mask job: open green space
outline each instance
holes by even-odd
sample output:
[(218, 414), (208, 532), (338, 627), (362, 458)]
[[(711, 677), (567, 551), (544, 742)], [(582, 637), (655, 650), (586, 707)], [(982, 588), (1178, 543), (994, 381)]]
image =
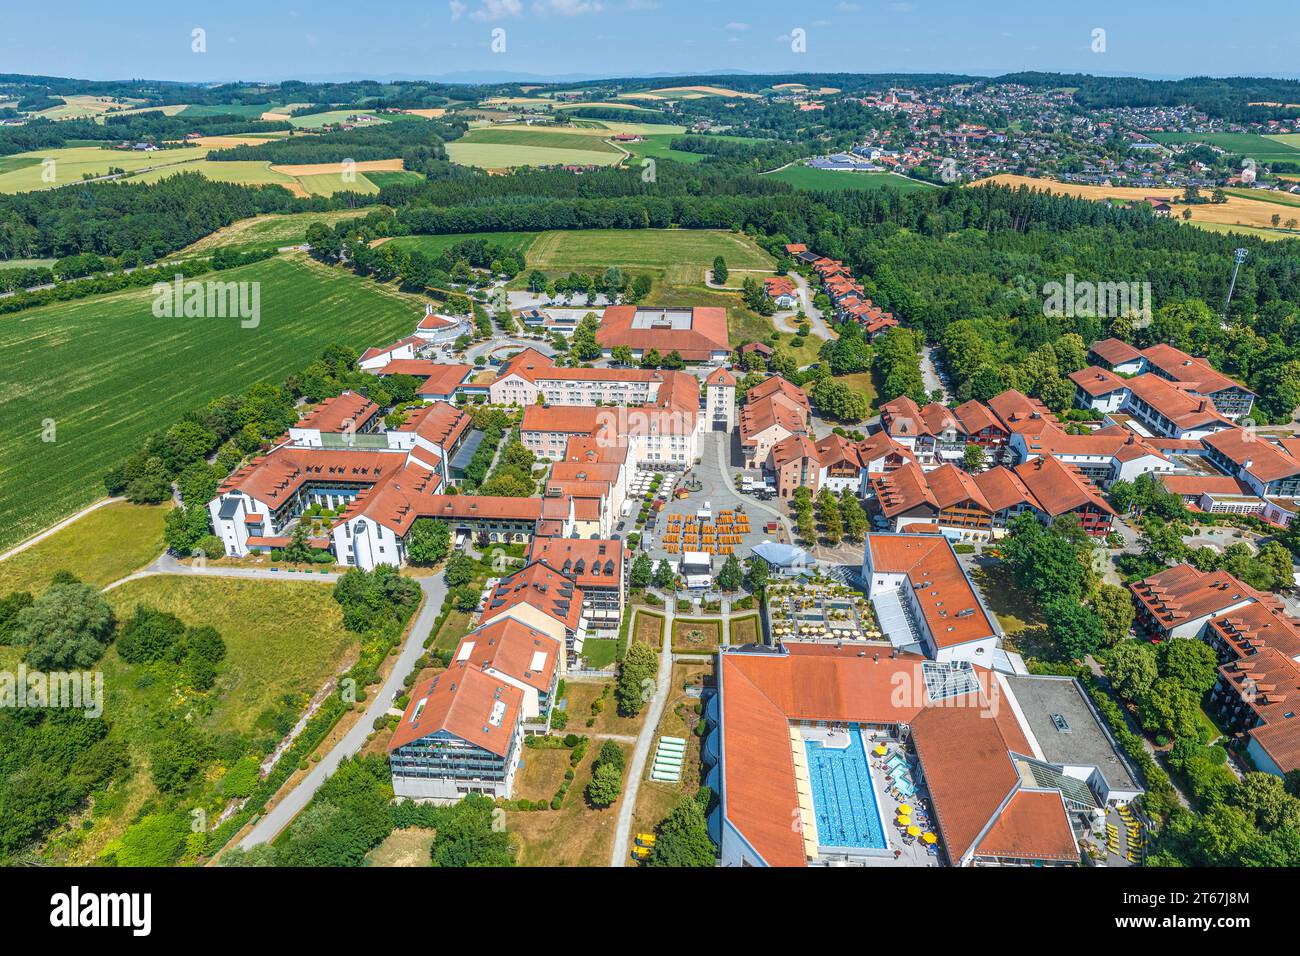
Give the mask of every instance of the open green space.
[[(177, 255), (184, 256), (208, 252), (219, 247), (232, 248), (241, 252), (259, 251), (304, 243), (308, 226), (318, 222), (331, 226), (342, 220), (359, 218), (363, 212), (356, 210), (335, 210), (323, 212), (280, 214), (271, 214), (240, 220), (209, 235), (183, 250)], [(238, 165), (234, 164), (212, 164), (217, 165)], [(378, 174), (366, 174), (370, 177)]]
[(265, 381), (279, 383), (288, 373), (302, 369), (328, 344), (339, 343), (359, 350), (409, 334), (423, 310), (419, 300), (300, 256), (285, 256), (210, 275), (214, 281), (259, 283), (261, 317), (256, 327), (243, 328), (238, 318), (174, 319), (153, 316), (153, 290), (146, 288), (26, 310), (6, 317), (0, 325), (0, 349), (7, 372), (0, 394), (0, 548), (19, 542), (103, 495), (102, 475), (152, 431), (165, 427), (214, 398)]
[[(160, 166), (170, 166), (202, 159), (208, 152), (208, 147), (186, 147), (148, 152), (108, 149), (92, 146), (78, 146), (16, 154), (5, 158), (5, 166), (0, 167), (0, 193), (14, 193), (39, 190), (72, 184), (83, 180), (84, 176), (101, 176), (116, 168), (131, 171)], [(54, 161), (47, 167), (46, 159)]]
[[(648, 157), (656, 159), (670, 159), (685, 163), (699, 163), (709, 157), (705, 154), (673, 149), (670, 142), (686, 134), (684, 128), (677, 128), (676, 132), (648, 133), (642, 142), (621, 144), (637, 159)], [(724, 135), (709, 136), (709, 138), (732, 142), (753, 143), (764, 142), (761, 138)]]
[(0, 562), (0, 596), (22, 589), (37, 595), (57, 571), (69, 571), (87, 583), (102, 587), (148, 565), (165, 547), (162, 533), (165, 513), (172, 505), (136, 505), (124, 502), (116, 502), (96, 509), (28, 548)]
[(1300, 147), (1294, 146), (1278, 137), (1269, 137), (1246, 133), (1204, 133), (1158, 132), (1150, 134), (1152, 139), (1163, 144), (1174, 145), (1189, 143), (1204, 143), (1234, 153), (1238, 153), (1262, 163), (1278, 161), (1300, 162)]
[(428, 235), (418, 235), (395, 237), (388, 242), (408, 252), (419, 251), (431, 256), (439, 255), (445, 250), (465, 241), (479, 239), (515, 252), (525, 252), (537, 237), (539, 233), (523, 232), (496, 232), (487, 233)]
[(904, 191), (912, 191), (936, 188), (927, 183), (887, 172), (857, 172), (826, 170), (797, 165), (790, 166), (770, 174), (771, 178), (789, 183), (797, 189), (813, 191), (847, 190), (851, 189), (866, 190), (892, 188)]

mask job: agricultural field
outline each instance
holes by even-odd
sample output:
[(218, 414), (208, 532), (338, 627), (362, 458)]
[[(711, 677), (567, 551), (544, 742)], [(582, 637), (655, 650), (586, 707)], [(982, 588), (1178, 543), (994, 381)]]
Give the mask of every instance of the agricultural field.
[(275, 249), (304, 242), (307, 228), (317, 221), (332, 226), (339, 221), (360, 216), (358, 210), (335, 210), (323, 212), (264, 215), (238, 221), (207, 236), (178, 253), (178, 257), (209, 252), (220, 247), (233, 248), (242, 252)]
[(56, 572), (66, 570), (88, 583), (102, 587), (148, 565), (164, 550), (163, 531), (164, 516), (172, 505), (136, 505), (125, 502), (114, 502), (94, 510), (37, 543), (0, 561), (0, 596), (21, 590), (39, 594)]
[(398, 170), (394, 171), (385, 171), (369, 172), (365, 174), (365, 178), (381, 189), (391, 186), (418, 184), (424, 181), (424, 176), (419, 173), (406, 170)]
[(853, 190), (866, 190), (892, 188), (907, 192), (935, 188), (929, 183), (886, 172), (854, 172), (817, 169), (806, 166), (790, 166), (770, 174), (770, 178), (789, 183), (797, 189), (812, 191)]
[(711, 86), (676, 86), (656, 89), (645, 92), (618, 94), (620, 99), (674, 100), (679, 99), (697, 99), (713, 96), (727, 98), (760, 98), (758, 94), (742, 92), (723, 87)]
[[(27, 152), (5, 157), (0, 167), (0, 193), (14, 193), (39, 190), (80, 182), (85, 175), (102, 176), (112, 167), (129, 171), (191, 162), (203, 158), (209, 150), (201, 147), (188, 147), (150, 152), (121, 151), (90, 146)], [(54, 160), (54, 182), (48, 182), (42, 178), (46, 159)]]
[(1231, 153), (1237, 153), (1263, 163), (1278, 161), (1300, 162), (1300, 147), (1293, 146), (1278, 136), (1267, 137), (1248, 133), (1200, 133), (1163, 132), (1150, 134), (1152, 139), (1163, 144), (1178, 145), (1189, 143), (1203, 143), (1217, 147)]
[(45, 119), (56, 120), (99, 118), (111, 110), (121, 111), (121, 107), (136, 105), (146, 102), (145, 100), (133, 100), (119, 101), (107, 96), (81, 95), (61, 96), (65, 104), (32, 114)]
[(219, 162), (204, 160), (200, 160), (180, 165), (150, 170), (130, 177), (131, 182), (153, 183), (182, 172), (196, 172), (214, 181), (248, 185), (280, 185), (292, 190), (297, 184), (294, 178), (274, 171), (268, 162), (262, 161)]
[(355, 108), (347, 108), (320, 113), (309, 114), (296, 117), (277, 117), (281, 119), (286, 119), (297, 129), (316, 129), (329, 125), (348, 122), (349, 117), (368, 116), (370, 121), (366, 123), (355, 124), (359, 127), (377, 125), (389, 122), (389, 120), (379, 116), (360, 111)]
[(353, 192), (361, 194), (377, 194), (379, 190), (363, 173), (359, 172), (345, 178), (345, 174), (334, 172), (297, 176), (296, 183), (310, 196), (330, 196), (339, 192)]
[[(657, 159), (667, 159), (690, 164), (702, 162), (707, 158), (706, 154), (677, 150), (670, 147), (673, 140), (685, 134), (684, 128), (676, 127), (658, 127), (666, 132), (647, 134), (643, 142), (622, 144), (638, 160), (645, 157)], [(729, 136), (719, 135), (709, 137), (732, 142), (753, 143), (763, 142), (763, 140), (753, 137)]]
[[(1272, 228), (1271, 217), (1280, 210), (1278, 204), (1229, 194), (1226, 202), (1219, 204), (1205, 203), (1186, 206), (1176, 202), (1171, 213), (1181, 221), (1183, 210), (1190, 209), (1192, 214), (1190, 220), (1192, 225), (1215, 224), (1226, 226), (1242, 226), (1263, 229)], [(1176, 201), (1182, 190), (1166, 188), (1111, 187), (1061, 183), (1051, 180), (1008, 174), (1001, 174), (969, 185), (992, 183), (1013, 186), (1025, 186), (1034, 189), (1098, 200), (1139, 200), (1153, 195)]]
[(448, 157), (455, 163), (489, 169), (526, 166), (573, 164), (580, 165), (613, 165), (622, 160), (624, 153), (616, 147), (604, 142), (604, 137), (612, 134), (603, 130), (585, 131), (559, 131), (548, 128), (521, 127), (483, 127), (471, 130), (463, 137), (447, 144)]
[(35, 258), (33, 259), (20, 259), (0, 260), (0, 269), (12, 269), (50, 267), (58, 260), (51, 258)]
[(259, 119), (262, 114), (270, 109), (274, 108), (274, 104), (226, 104), (206, 105), (192, 104), (184, 107), (177, 115), (192, 116), (230, 115), (251, 119)]
[[(0, 352), (6, 356), (6, 385), (0, 393), (0, 549), (19, 542), (103, 495), (102, 474), (148, 434), (213, 399), (263, 381), (277, 382), (309, 363), (326, 345), (337, 343), (359, 349), (408, 334), (424, 310), (420, 300), (296, 255), (279, 257), (221, 273), (220, 282), (259, 282), (261, 314), (257, 328), (242, 328), (239, 319), (156, 319), (152, 314), (153, 291), (147, 288), (27, 310), (0, 321)], [(55, 426), (55, 442), (40, 441), (49, 421)]]
[[(249, 732), (262, 714), (273, 708), (283, 695), (293, 693), (308, 698), (344, 668), (355, 652), (357, 637), (343, 629), (341, 612), (329, 584), (250, 580), (194, 576), (158, 576), (132, 581), (106, 594), (119, 618), (131, 613), (140, 602), (177, 615), (186, 625), (211, 625), (219, 631), (227, 647), (226, 659), (218, 666), (217, 684), (208, 697), (215, 703), (210, 712), (195, 717), (202, 729), (214, 735)], [(145, 667), (125, 663), (111, 646), (101, 663), (106, 694), (105, 715), (111, 722), (110, 736), (125, 742), (131, 752), (132, 770), (95, 808), (72, 850), (72, 863), (90, 863), (135, 820), (144, 804), (159, 797), (148, 771), (148, 749), (154, 737), (157, 715), (175, 707), (171, 684), (151, 680)]]

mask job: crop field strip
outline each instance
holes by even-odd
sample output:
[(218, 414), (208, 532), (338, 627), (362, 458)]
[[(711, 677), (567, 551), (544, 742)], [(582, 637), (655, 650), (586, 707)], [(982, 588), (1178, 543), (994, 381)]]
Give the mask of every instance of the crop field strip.
[[(104, 495), (101, 479), (106, 470), (137, 447), (140, 439), (222, 394), (238, 392), (257, 382), (277, 382), (311, 362), (325, 346), (335, 342), (358, 349), (410, 333), (422, 310), (417, 300), (298, 256), (276, 258), (203, 278), (261, 283), (261, 324), (255, 329), (242, 329), (238, 319), (158, 319), (151, 314), (152, 290), (143, 289), (23, 311), (0, 319), (0, 352), (6, 356), (4, 377), (0, 384), (0, 547), (8, 547)], [(55, 442), (41, 441), (45, 421), (56, 423)]]

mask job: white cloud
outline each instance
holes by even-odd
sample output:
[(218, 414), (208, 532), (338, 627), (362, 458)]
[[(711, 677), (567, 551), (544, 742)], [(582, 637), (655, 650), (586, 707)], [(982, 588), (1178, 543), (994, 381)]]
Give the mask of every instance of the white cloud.
[(861, 9), (860, 4), (848, 2), (842, 2), (837, 5), (836, 9), (841, 12), (849, 13), (858, 11)]
[(730, 21), (725, 26), (726, 30), (734, 32), (742, 32), (750, 30), (750, 25), (747, 23), (735, 21)]
[(495, 21), (522, 14), (522, 0), (480, 0), (480, 7), (471, 14), (472, 19), (480, 21)]
[(897, 13), (910, 13), (914, 11), (914, 5), (909, 2), (895, 2), (890, 4), (890, 10)]
[(536, 0), (533, 6), (534, 11), (540, 15), (554, 14), (561, 16), (575, 16), (601, 12), (604, 8), (601, 0)]
[(449, 0), (450, 15), (453, 22), (458, 21), (462, 16), (467, 8), (466, 3), (461, 0)]

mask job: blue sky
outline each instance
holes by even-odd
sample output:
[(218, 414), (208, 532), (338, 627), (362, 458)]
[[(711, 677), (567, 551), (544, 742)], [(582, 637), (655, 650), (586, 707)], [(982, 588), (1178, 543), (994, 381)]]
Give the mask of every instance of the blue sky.
[[(469, 71), (547, 74), (631, 75), (736, 69), (754, 72), (1002, 72), (1021, 69), (1141, 75), (1295, 75), (1300, 68), (1300, 6), (1291, 1), (1235, 5), (1205, 0), (1092, 0), (1088, 3), (1047, 0), (748, 0), (372, 0), (202, 0), (130, 0), (124, 5), (64, 0), (54, 18), (46, 5), (5, 0), (4, 29), (0, 33), (0, 71), (110, 79), (137, 77), (194, 81), (401, 74), (423, 76)], [(806, 31), (806, 52), (791, 51), (791, 30)], [(192, 52), (192, 30), (206, 31), (206, 53)], [(1105, 52), (1092, 52), (1094, 29), (1105, 29)], [(505, 52), (491, 52), (494, 29), (504, 30)]]

